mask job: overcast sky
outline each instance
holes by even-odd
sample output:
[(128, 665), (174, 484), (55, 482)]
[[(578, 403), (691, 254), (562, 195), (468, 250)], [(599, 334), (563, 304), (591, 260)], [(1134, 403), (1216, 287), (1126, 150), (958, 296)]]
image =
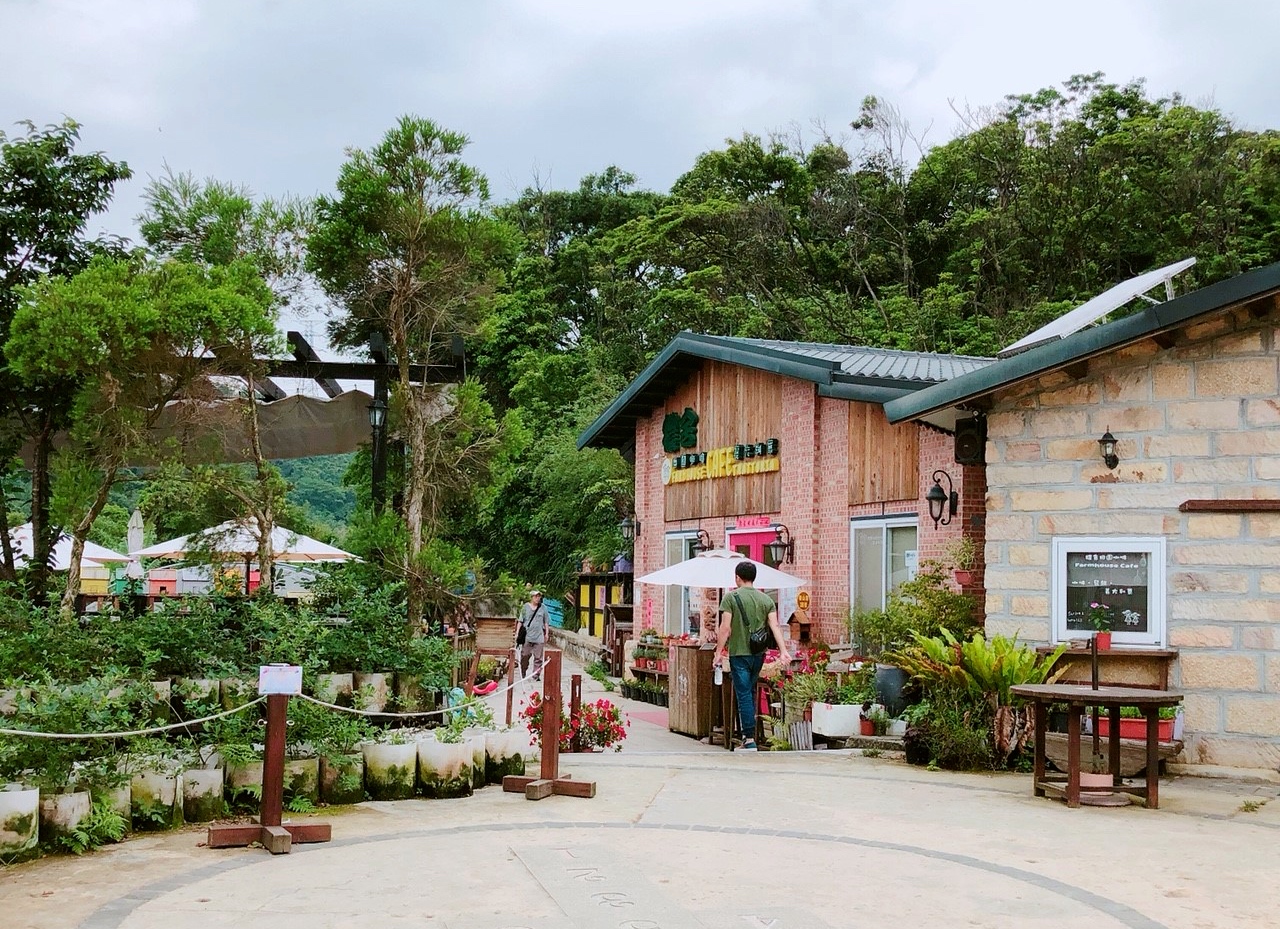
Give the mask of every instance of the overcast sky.
[(141, 189), (165, 167), (245, 185), (261, 195), (330, 192), (348, 146), (369, 147), (406, 111), (470, 136), (468, 159), (489, 176), (495, 199), (511, 199), (538, 176), (544, 186), (565, 188), (613, 163), (630, 171), (647, 187), (665, 191), (700, 153), (721, 146), (724, 138), (821, 123), (838, 136), (870, 93), (896, 106), (926, 143), (943, 143), (956, 132), (955, 108), (990, 106), (1007, 95), (1059, 84), (1072, 74), (1102, 70), (1116, 83), (1144, 76), (1154, 95), (1178, 91), (1195, 104), (1214, 104), (1250, 128), (1280, 128), (1279, 4), (1262, 0), (1075, 3), (809, 0), (420, 0), (0, 0), (0, 129), (26, 118), (43, 125), (69, 115), (83, 124), (82, 146), (128, 162), (136, 178), (122, 187), (103, 228), (134, 238)]

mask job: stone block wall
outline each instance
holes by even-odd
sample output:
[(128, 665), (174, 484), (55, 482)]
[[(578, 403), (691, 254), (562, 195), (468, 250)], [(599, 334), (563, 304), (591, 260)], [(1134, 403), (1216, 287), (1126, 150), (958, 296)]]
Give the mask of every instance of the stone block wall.
[[(1167, 634), (1169, 646), (1180, 650), (1171, 685), (1186, 692), (1186, 762), (1273, 769), (1280, 767), (1280, 512), (1182, 513), (1178, 506), (1188, 499), (1280, 499), (1280, 361), (1275, 318), (1258, 319), (1238, 308), (1183, 330), (1171, 349), (1150, 341), (1091, 360), (1083, 378), (1057, 372), (997, 394), (987, 420), (986, 609), (988, 631), (1046, 643), (1050, 637), (1051, 540), (1056, 536), (1163, 536), (1167, 541)], [(1108, 430), (1118, 439), (1119, 467), (1110, 471), (1101, 460), (1097, 439)]]

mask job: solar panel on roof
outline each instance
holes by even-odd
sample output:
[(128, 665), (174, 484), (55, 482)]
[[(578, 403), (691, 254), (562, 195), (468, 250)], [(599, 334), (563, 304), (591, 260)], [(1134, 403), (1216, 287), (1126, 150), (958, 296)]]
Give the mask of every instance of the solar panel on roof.
[(1015, 355), (1045, 343), (1062, 339), (1073, 334), (1136, 299), (1163, 283), (1167, 299), (1173, 299), (1172, 278), (1196, 264), (1196, 258), (1191, 257), (1137, 276), (1114, 286), (1032, 333), (1004, 348), (996, 356), (1001, 359)]

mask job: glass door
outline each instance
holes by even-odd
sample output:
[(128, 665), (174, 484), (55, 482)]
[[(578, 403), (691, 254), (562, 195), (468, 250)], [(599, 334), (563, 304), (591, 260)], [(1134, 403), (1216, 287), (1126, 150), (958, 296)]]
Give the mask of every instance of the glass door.
[(850, 572), (851, 604), (855, 611), (884, 609), (889, 594), (899, 585), (915, 576), (917, 565), (917, 525), (914, 517), (894, 519), (853, 520), (851, 526), (851, 557)]

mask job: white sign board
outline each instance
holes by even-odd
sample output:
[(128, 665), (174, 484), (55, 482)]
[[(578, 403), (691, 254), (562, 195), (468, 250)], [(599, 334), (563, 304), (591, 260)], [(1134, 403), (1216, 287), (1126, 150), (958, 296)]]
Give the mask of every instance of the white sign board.
[(300, 695), (302, 691), (302, 668), (298, 666), (280, 665), (260, 666), (258, 692), (262, 695), (277, 694)]

